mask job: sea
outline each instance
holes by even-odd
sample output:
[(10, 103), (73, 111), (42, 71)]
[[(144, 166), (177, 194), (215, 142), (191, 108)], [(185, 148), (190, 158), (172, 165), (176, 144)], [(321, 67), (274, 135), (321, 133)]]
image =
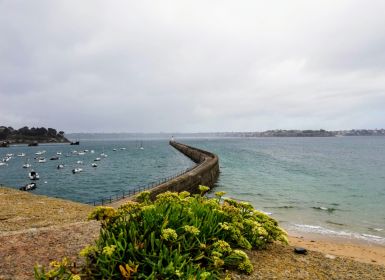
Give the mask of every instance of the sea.
[[(176, 139), (177, 141), (215, 153), (219, 156), (221, 172), (217, 183), (209, 195), (217, 191), (225, 191), (227, 197), (249, 202), (257, 209), (266, 213), (276, 219), (289, 233), (300, 234), (317, 234), (385, 245), (385, 137), (357, 137), (261, 138), (221, 138), (209, 137)], [(141, 186), (145, 186), (181, 172), (194, 166), (193, 162), (168, 144), (168, 138), (147, 138), (141, 139), (80, 139), (80, 146), (64, 144), (42, 144), (36, 147), (28, 147), (23, 145), (0, 149), (0, 161), (8, 154), (13, 154), (6, 164), (0, 166), (0, 185), (18, 188), (30, 182), (28, 175), (29, 170), (21, 167), (28, 162), (40, 176), (34, 193), (86, 203), (118, 195)], [(35, 157), (45, 157), (48, 161), (39, 164)], [(72, 174), (73, 168), (82, 168), (83, 172)], [(57, 164), (63, 164), (65, 168), (57, 169)], [(60, 160), (49, 160), (57, 155)], [(91, 163), (97, 163), (98, 167), (92, 167)], [(94, 161), (99, 156), (101, 161)], [(107, 157), (101, 157), (103, 152)]]

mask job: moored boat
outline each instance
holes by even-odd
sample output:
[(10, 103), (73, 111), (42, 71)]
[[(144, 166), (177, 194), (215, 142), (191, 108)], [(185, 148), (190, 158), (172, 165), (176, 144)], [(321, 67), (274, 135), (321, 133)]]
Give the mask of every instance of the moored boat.
[(74, 174), (82, 172), (84, 170), (81, 168), (76, 168), (72, 170), (73, 175)]
[(36, 183), (28, 183), (30, 184), (26, 184), (25, 186), (19, 188), (19, 190), (25, 191), (29, 191), (35, 189), (36, 189), (37, 185), (36, 187)]
[(32, 170), (32, 171), (29, 172), (29, 175), (28, 175), (31, 180), (39, 180), (39, 178), (40, 178), (38, 173)]

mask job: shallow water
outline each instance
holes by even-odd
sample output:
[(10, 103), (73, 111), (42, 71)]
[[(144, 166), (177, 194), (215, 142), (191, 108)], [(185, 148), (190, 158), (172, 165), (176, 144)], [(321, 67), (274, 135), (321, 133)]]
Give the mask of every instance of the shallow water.
[[(202, 139), (176, 139), (181, 142), (217, 153), (220, 159), (221, 173), (215, 191), (227, 191), (227, 196), (251, 202), (256, 208), (273, 215), (288, 231), (317, 233), (385, 244), (385, 137), (334, 137), (332, 138), (270, 138)], [(0, 166), (0, 184), (17, 187), (29, 182), (27, 171), (21, 167), (27, 157), (41, 177), (35, 193), (64, 198), (82, 202), (86, 202), (105, 197), (175, 174), (193, 165), (191, 161), (170, 146), (166, 139), (143, 141), (144, 150), (139, 150), (139, 141), (81, 141), (81, 146), (57, 145), (42, 145), (38, 147), (12, 147), (0, 150), (0, 159), (7, 153), (14, 153), (14, 157), (8, 162), (8, 166)], [(35, 163), (33, 159), (36, 151), (46, 150), (47, 163)], [(91, 162), (104, 151), (109, 156), (100, 161), (97, 168), (91, 167)], [(77, 160), (83, 161), (83, 172), (79, 174), (72, 174), (71, 169), (77, 166)], [(75, 155), (70, 152), (76, 149), (81, 152), (85, 149), (94, 150), (95, 154)], [(62, 152), (61, 160), (57, 161), (48, 160), (58, 151)], [(59, 163), (64, 163), (66, 168), (59, 170), (55, 169)], [(16, 157), (19, 152), (26, 152), (26, 157)], [(66, 157), (67, 152), (72, 155)]]
[(217, 153), (220, 158), (221, 173), (216, 191), (226, 191), (228, 196), (251, 202), (257, 208), (270, 214), (280, 221), (280, 225), (293, 232), (310, 232), (356, 239), (385, 244), (385, 137), (334, 137), (332, 138), (262, 138), (242, 139), (186, 140), (186, 143)]

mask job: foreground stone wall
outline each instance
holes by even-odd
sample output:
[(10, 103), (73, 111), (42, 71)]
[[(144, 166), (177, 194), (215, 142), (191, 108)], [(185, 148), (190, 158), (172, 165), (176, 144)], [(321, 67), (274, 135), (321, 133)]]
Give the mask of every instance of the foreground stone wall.
[(173, 141), (170, 141), (170, 145), (197, 163), (197, 166), (190, 171), (179, 176), (155, 187), (149, 190), (151, 193), (151, 198), (153, 199), (160, 193), (167, 191), (179, 192), (184, 191), (188, 191), (191, 193), (199, 193), (198, 186), (203, 185), (211, 187), (216, 183), (219, 175), (219, 161), (218, 156), (209, 152)]

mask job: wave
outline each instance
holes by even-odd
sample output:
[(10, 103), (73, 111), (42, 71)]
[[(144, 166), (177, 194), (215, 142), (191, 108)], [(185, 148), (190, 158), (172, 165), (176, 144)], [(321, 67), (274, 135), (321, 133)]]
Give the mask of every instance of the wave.
[(368, 228), (371, 232), (372, 231), (380, 232), (384, 230), (383, 228), (372, 228), (370, 227)]
[(347, 226), (345, 224), (331, 221), (327, 220), (326, 223), (328, 223), (334, 225), (343, 226)]
[(383, 245), (385, 245), (385, 238), (380, 236), (369, 234), (360, 233), (345, 231), (341, 230), (341, 231), (329, 229), (321, 226), (302, 224), (294, 224), (294, 230), (296, 230), (300, 232), (315, 233), (323, 235), (335, 236), (339, 237), (355, 239), (366, 241)]
[(285, 205), (283, 206), (273, 206), (265, 207), (263, 208), (270, 209), (288, 209), (297, 208), (294, 206), (289, 206)]
[(312, 207), (313, 209), (318, 210), (327, 211), (331, 213), (337, 210), (340, 210), (336, 208), (330, 208), (321, 206), (319, 207)]

